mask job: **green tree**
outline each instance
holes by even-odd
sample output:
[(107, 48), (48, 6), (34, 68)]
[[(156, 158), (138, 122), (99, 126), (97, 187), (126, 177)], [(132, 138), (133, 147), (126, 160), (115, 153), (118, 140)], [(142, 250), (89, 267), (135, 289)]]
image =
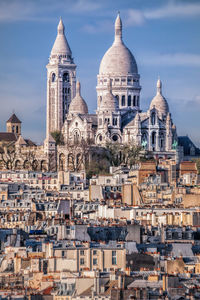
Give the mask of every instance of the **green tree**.
[(126, 165), (130, 167), (134, 164), (139, 161), (142, 155), (142, 153), (141, 153), (143, 149), (142, 146), (134, 144), (135, 143), (127, 143), (123, 144), (115, 143), (116, 144), (111, 143), (107, 143), (106, 146), (106, 150), (107, 150), (106, 154), (107, 158), (110, 163), (111, 166), (115, 166)]
[(53, 131), (55, 132), (51, 132), (51, 134), (56, 143), (56, 147), (58, 145), (64, 145), (64, 139), (63, 135), (61, 131)]

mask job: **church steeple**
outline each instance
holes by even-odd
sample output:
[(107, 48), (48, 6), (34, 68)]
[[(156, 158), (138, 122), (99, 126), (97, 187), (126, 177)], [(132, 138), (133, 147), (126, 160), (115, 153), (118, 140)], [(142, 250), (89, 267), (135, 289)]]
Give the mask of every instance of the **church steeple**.
[(61, 17), (59, 23), (57, 27), (57, 36), (52, 49), (48, 65), (47, 66), (47, 134), (46, 132), (47, 138), (53, 131), (61, 131), (64, 122), (68, 111), (71, 100), (75, 97), (76, 90), (76, 66), (73, 61), (72, 52), (66, 38), (65, 33), (65, 28)]
[(65, 35), (65, 28), (61, 17), (58, 25), (57, 28), (57, 36), (52, 49), (51, 52), (51, 58), (53, 58), (56, 56), (61, 56), (66, 58), (71, 59), (71, 57), (72, 53), (69, 45)]

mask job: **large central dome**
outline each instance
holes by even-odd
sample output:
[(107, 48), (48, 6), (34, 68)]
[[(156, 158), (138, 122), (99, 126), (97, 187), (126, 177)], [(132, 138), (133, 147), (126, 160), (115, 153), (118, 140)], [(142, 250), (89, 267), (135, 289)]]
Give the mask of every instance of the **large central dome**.
[(137, 65), (134, 57), (131, 52), (124, 44), (122, 38), (122, 23), (119, 14), (118, 15), (115, 22), (115, 39), (112, 46), (111, 46), (105, 54), (101, 62), (99, 72), (100, 75), (110, 75), (125, 76), (134, 74), (138, 73)]

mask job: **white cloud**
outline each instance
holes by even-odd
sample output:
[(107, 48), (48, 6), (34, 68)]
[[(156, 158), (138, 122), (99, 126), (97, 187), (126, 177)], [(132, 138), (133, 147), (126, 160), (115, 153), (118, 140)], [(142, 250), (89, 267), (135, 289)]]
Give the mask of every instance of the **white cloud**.
[(28, 21), (48, 21), (46, 20), (52, 21), (53, 17), (51, 17), (51, 13), (64, 14), (68, 13), (69, 14), (89, 13), (97, 11), (101, 8), (101, 4), (91, 0), (67, 0), (61, 1), (47, 0), (49, 1), (41, 0), (0, 0), (0, 22), (5, 22)]
[(87, 24), (82, 27), (82, 30), (88, 33), (93, 34), (101, 32), (113, 32), (113, 26), (114, 26), (113, 22), (112, 22), (108, 20), (104, 20), (104, 21), (95, 22), (94, 24)]
[(169, 18), (180, 18), (193, 17), (200, 16), (200, 3), (194, 4), (183, 4), (178, 4), (174, 2), (171, 2), (166, 5), (158, 8), (142, 10), (130, 9), (127, 12), (127, 19), (124, 23), (128, 26), (142, 25), (146, 20), (160, 19)]
[(157, 9), (152, 10), (148, 10), (144, 11), (144, 17), (147, 19), (157, 19), (175, 17), (175, 18), (180, 17), (190, 17), (199, 16), (200, 14), (200, 4), (182, 4), (176, 4), (172, 2), (173, 3), (170, 3), (165, 6), (161, 7)]
[(142, 63), (147, 65), (151, 65), (168, 66), (181, 66), (196, 67), (200, 67), (200, 55), (198, 54), (183, 53), (163, 54), (151, 54), (147, 53), (149, 54), (144, 54), (142, 57)]
[(131, 9), (129, 10), (128, 11), (128, 15), (126, 20), (125, 21), (125, 25), (130, 26), (141, 25), (145, 22), (145, 18), (143, 12), (139, 10)]

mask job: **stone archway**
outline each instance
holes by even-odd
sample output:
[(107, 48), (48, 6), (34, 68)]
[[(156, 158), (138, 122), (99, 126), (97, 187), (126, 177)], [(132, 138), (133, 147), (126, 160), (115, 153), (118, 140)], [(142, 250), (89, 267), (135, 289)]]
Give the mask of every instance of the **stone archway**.
[(47, 162), (44, 160), (42, 160), (40, 164), (40, 169), (42, 172), (46, 172), (48, 169)]
[(15, 170), (20, 170), (21, 168), (21, 162), (18, 160), (16, 160), (15, 163)]
[(62, 152), (59, 156), (59, 170), (61, 171), (65, 171), (65, 165), (66, 163), (65, 156)]

